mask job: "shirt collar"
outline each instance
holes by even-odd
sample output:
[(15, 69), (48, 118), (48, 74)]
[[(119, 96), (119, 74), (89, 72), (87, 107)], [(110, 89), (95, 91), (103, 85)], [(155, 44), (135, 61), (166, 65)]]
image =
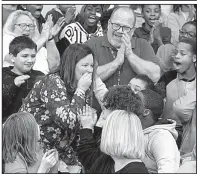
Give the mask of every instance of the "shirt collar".
[[(103, 35), (102, 41), (102, 45), (109, 48), (115, 49), (109, 42), (106, 34), (104, 37)], [(131, 42), (131, 48), (135, 48), (136, 46), (136, 38), (134, 37), (132, 37)]]
[(192, 77), (186, 78), (181, 75), (182, 74), (178, 74), (179, 81), (180, 80), (187, 82), (191, 82), (194, 81), (196, 77), (196, 72)]
[(142, 30), (146, 33), (144, 34), (149, 34), (150, 33), (150, 29), (149, 31), (145, 26), (145, 23), (142, 24)]

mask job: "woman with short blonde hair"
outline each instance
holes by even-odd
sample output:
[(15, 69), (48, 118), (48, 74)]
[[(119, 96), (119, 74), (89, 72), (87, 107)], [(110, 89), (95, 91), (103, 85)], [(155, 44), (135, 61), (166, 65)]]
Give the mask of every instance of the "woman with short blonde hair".
[(144, 156), (144, 147), (145, 145), (144, 140), (144, 136), (141, 123), (138, 117), (133, 113), (128, 112), (124, 110), (116, 110), (109, 114), (108, 116), (103, 127), (102, 134), (101, 143), (100, 147), (101, 151), (111, 156), (113, 159), (115, 163), (115, 172), (124, 173), (133, 172), (144, 173), (148, 173), (146, 168), (142, 160)]

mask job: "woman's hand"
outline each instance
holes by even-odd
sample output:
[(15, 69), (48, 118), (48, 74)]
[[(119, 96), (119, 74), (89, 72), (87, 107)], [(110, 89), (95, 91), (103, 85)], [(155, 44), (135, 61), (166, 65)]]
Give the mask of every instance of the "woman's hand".
[(80, 116), (80, 120), (83, 128), (93, 129), (95, 124), (96, 124), (97, 118), (96, 110), (95, 110), (89, 106), (87, 105), (83, 107), (82, 115), (81, 113)]
[(57, 162), (56, 156), (56, 152), (55, 149), (54, 149), (47, 151), (44, 155), (41, 161), (41, 163), (37, 173), (45, 173), (49, 171), (51, 167), (52, 168)]
[(65, 20), (66, 24), (69, 24), (74, 21), (75, 17), (76, 7), (75, 6), (70, 8), (66, 11), (65, 16)]
[(77, 84), (77, 88), (78, 88), (84, 91), (85, 92), (88, 90), (92, 82), (92, 73), (86, 73), (83, 75), (82, 76), (79, 80)]
[(55, 36), (53, 37), (57, 36), (57, 35), (64, 25), (65, 23), (65, 18), (64, 17), (60, 17), (56, 23), (52, 28), (51, 32), (52, 36)]

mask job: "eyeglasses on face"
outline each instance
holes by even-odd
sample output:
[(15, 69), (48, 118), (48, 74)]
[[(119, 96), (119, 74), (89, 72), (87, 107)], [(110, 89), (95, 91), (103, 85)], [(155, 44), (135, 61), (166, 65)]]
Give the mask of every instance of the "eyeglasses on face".
[(127, 33), (131, 31), (133, 28), (128, 27), (126, 26), (122, 26), (118, 24), (114, 23), (111, 22), (112, 28), (112, 29), (116, 31), (120, 29), (121, 27), (123, 32), (127, 32)]
[(28, 27), (30, 30), (34, 30), (35, 29), (35, 25), (33, 24), (19, 23), (21, 24), (14, 24), (18, 26), (23, 30), (24, 30)]
[(196, 37), (196, 33), (192, 32), (187, 32), (183, 30), (179, 30), (179, 32), (180, 34), (185, 36), (185, 35), (191, 38)]

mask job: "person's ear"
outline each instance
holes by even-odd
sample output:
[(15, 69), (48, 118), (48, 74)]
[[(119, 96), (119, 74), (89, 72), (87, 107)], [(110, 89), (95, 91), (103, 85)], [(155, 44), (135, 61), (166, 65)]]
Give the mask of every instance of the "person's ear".
[(14, 63), (15, 61), (15, 56), (12, 54), (8, 54), (7, 57), (8, 55), (8, 59), (10, 59), (10, 61)]
[(148, 109), (144, 109), (143, 116), (144, 117), (148, 116), (150, 114), (150, 110)]
[(195, 64), (196, 60), (196, 55), (194, 55), (193, 57), (193, 61)]

